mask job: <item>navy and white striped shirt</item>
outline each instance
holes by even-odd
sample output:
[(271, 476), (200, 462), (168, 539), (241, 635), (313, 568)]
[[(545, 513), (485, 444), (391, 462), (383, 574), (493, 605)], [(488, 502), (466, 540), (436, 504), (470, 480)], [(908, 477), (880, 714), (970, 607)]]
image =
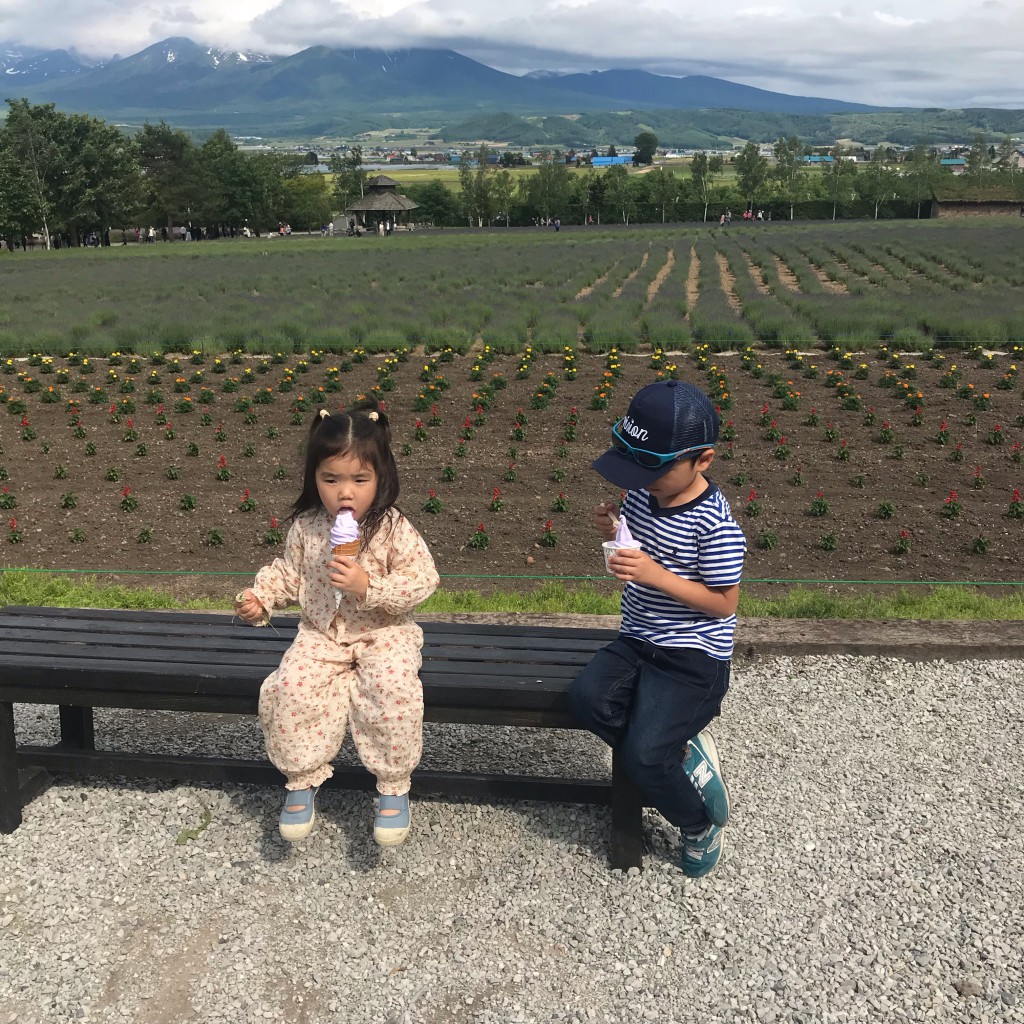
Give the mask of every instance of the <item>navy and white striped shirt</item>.
[[(700, 582), (710, 587), (729, 586), (740, 582), (747, 545), (743, 533), (733, 518), (727, 500), (711, 480), (701, 496), (683, 505), (663, 509), (646, 490), (628, 492), (623, 510), (631, 535), (654, 560), (681, 578)], [(667, 647), (697, 648), (720, 660), (728, 660), (732, 654), (736, 615), (718, 619), (695, 610), (653, 587), (628, 582), (623, 592), (621, 633)]]

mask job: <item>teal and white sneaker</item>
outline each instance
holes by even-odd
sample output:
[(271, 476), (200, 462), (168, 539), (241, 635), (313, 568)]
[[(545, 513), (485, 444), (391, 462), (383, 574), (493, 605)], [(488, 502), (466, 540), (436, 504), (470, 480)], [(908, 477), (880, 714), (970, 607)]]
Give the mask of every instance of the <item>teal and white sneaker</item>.
[(706, 813), (713, 824), (721, 828), (728, 823), (730, 812), (730, 801), (727, 787), (722, 776), (716, 745), (713, 738), (709, 732), (703, 731), (689, 741), (683, 764), (684, 771), (688, 779), (697, 790), (705, 806)]
[(691, 878), (702, 878), (711, 872), (718, 864), (724, 847), (724, 830), (712, 823), (703, 831), (692, 835), (682, 834), (680, 865), (685, 875)]

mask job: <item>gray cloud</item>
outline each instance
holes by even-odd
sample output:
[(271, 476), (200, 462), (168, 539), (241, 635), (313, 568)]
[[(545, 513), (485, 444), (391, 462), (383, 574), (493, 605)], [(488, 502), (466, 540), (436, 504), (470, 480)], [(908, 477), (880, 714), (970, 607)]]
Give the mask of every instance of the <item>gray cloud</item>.
[(842, 5), (819, 0), (752, 0), (728, 11), (688, 0), (668, 6), (666, 0), (562, 0), (551, 5), (543, 0), (274, 0), (175, 0), (166, 4), (125, 0), (1, 0), (0, 23), (7, 38), (40, 46), (73, 45), (90, 54), (129, 53), (169, 35), (182, 34), (214, 45), (288, 53), (315, 44), (401, 48), (417, 46), (448, 47), (514, 74), (541, 68), (576, 71), (634, 66), (662, 74), (708, 74), (769, 89), (891, 105), (940, 106), (1024, 106), (1018, 75), (1024, 53), (1024, 7), (995, 0), (912, 0)]

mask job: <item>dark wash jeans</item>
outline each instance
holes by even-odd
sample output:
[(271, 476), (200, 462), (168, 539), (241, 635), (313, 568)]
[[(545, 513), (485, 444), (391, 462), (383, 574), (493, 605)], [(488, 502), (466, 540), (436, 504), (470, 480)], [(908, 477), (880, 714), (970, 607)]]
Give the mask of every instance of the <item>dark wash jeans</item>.
[(703, 830), (709, 823), (700, 795), (687, 778), (682, 767), (687, 742), (717, 717), (730, 681), (730, 662), (714, 659), (699, 649), (662, 647), (635, 638), (621, 636), (597, 653), (573, 682), (568, 695), (569, 711), (589, 730), (607, 742), (621, 756), (624, 769), (668, 821), (686, 831)]

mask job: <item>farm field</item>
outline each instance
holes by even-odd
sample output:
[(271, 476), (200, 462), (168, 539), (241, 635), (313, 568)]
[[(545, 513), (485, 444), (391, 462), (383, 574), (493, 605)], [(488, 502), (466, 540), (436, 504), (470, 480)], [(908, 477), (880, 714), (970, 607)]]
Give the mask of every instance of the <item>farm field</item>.
[(636, 388), (662, 375), (686, 378), (706, 388), (722, 408), (723, 436), (713, 473), (749, 538), (748, 579), (1013, 581), (1024, 578), (1024, 473), (1021, 462), (1024, 416), (1021, 346), (914, 354), (877, 342), (869, 350), (753, 347), (717, 354), (701, 343), (682, 353), (648, 345), (645, 352), (591, 352), (578, 342), (548, 353), (529, 345), (505, 354), (478, 342), (467, 352), (403, 347), (374, 355), (361, 346), (341, 353), (213, 354), (9, 357), (0, 362), (0, 565), (108, 571), (137, 570), (174, 574), (154, 582), (180, 594), (230, 594), (239, 581), (205, 573), (251, 572), (274, 555), (299, 483), (300, 447), (316, 404), (337, 405), (377, 388), (392, 418), (403, 489), (401, 505), (426, 537), (449, 588), (529, 588), (542, 576), (603, 579), (599, 547), (589, 521), (593, 504), (616, 493), (589, 468)]
[(334, 351), (361, 345), (371, 351), (388, 351), (402, 345), (464, 350), (477, 339), (508, 355), (522, 350), (526, 342), (549, 352), (577, 342), (592, 351), (637, 349), (656, 341), (673, 350), (706, 343), (716, 350), (759, 344), (776, 348), (838, 345), (860, 350), (885, 338), (904, 351), (918, 351), (939, 344), (1003, 346), (1024, 340), (1024, 308), (1018, 300), (1024, 274), (1020, 259), (1024, 221), (734, 224), (727, 230), (703, 226), (583, 227), (406, 232), (387, 238), (277, 238), (4, 254), (0, 260), (0, 354), (175, 350), (293, 352), (315, 345)]

